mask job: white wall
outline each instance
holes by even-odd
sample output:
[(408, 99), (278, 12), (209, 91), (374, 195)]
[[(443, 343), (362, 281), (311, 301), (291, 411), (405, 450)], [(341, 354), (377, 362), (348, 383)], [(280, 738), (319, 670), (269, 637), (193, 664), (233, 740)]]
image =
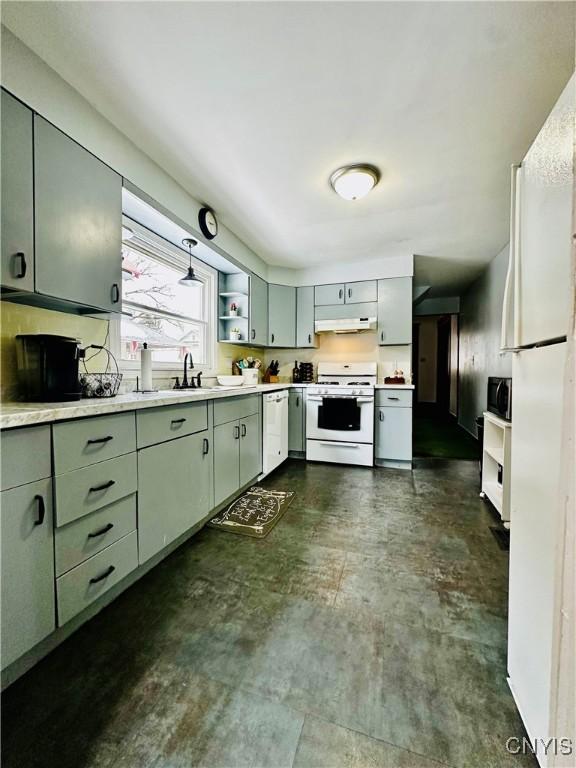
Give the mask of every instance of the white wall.
[(459, 354), (459, 316), (454, 313), (451, 317), (450, 344), (450, 393), (449, 410), (451, 415), (457, 417), (458, 413), (458, 376)]
[(459, 364), (459, 423), (472, 434), (476, 434), (475, 419), (486, 410), (487, 400), (487, 380), (489, 376), (511, 376), (511, 355), (500, 355), (500, 340), (503, 297), (508, 260), (509, 249), (507, 245), (492, 261), (477, 280), (472, 284), (461, 298)]

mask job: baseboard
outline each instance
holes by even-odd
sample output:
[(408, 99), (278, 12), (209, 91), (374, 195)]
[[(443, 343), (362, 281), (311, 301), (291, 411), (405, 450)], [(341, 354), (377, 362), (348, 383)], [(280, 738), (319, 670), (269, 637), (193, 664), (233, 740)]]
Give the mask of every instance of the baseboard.
[(306, 452), (304, 451), (289, 451), (288, 456), (290, 457), (288, 458), (302, 459), (306, 460)]

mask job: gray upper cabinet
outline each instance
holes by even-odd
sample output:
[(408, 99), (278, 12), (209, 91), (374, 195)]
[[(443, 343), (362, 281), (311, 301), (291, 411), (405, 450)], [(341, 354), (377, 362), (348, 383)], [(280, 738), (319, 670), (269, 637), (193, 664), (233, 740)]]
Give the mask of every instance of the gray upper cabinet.
[(145, 562), (206, 516), (212, 505), (212, 476), (213, 471), (210, 430), (143, 449), (138, 452), (138, 517), (139, 563)]
[(378, 337), (379, 345), (403, 345), (412, 343), (412, 277), (400, 277), (383, 279), (378, 281)]
[(2, 89), (1, 100), (1, 282), (4, 287), (28, 291), (34, 291), (33, 195), (33, 112)]
[(1, 492), (1, 615), (2, 631), (1, 652), (2, 668), (6, 667), (37, 644), (55, 630), (54, 565), (54, 545), (51, 479), (45, 479)]
[(301, 452), (305, 451), (305, 413), (304, 388), (294, 388), (289, 391), (289, 440), (288, 445), (289, 451)]
[(34, 121), (34, 153), (36, 261), (36, 291), (48, 296), (108, 311), (119, 311), (121, 307), (121, 246), (122, 178), (99, 160), (45, 120), (35, 114)]
[(270, 284), (268, 288), (268, 306), (269, 324), (268, 345), (274, 347), (296, 347), (296, 288), (282, 285)]
[(370, 280), (366, 281), (362, 281), (345, 284), (345, 303), (350, 304), (373, 302), (377, 301), (377, 280)]
[(253, 274), (250, 278), (250, 324), (249, 337), (248, 341), (257, 345), (266, 345), (268, 338), (268, 285), (263, 279)]
[(315, 286), (315, 306), (341, 304), (345, 304), (345, 286), (342, 282), (341, 284), (321, 285)]
[(317, 338), (315, 334), (314, 299), (314, 286), (297, 287), (296, 333), (296, 346), (302, 348), (312, 348), (317, 346)]

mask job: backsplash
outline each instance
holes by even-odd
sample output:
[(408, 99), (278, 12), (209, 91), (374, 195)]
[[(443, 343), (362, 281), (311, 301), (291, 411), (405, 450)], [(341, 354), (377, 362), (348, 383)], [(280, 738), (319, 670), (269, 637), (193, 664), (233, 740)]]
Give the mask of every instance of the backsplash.
[(330, 333), (318, 335), (319, 347), (315, 349), (266, 349), (266, 360), (267, 364), (272, 359), (278, 360), (280, 364), (279, 376), (282, 381), (290, 381), (295, 360), (299, 362), (312, 362), (314, 366), (314, 375), (316, 376), (318, 362), (355, 362), (376, 361), (378, 365), (378, 380), (383, 380), (385, 376), (390, 376), (397, 367), (404, 371), (407, 382), (410, 382), (411, 368), (411, 345), (393, 346), (379, 346), (376, 332), (366, 332), (355, 334), (336, 334)]
[[(69, 314), (3, 301), (0, 305), (0, 369), (1, 373), (0, 392), (0, 399), (4, 401), (17, 400), (16, 351), (15, 335), (27, 333), (48, 333), (68, 336), (80, 339), (83, 347), (92, 344), (104, 344), (107, 334), (108, 320), (98, 319)], [(87, 364), (88, 370), (97, 371), (102, 363), (98, 355)]]

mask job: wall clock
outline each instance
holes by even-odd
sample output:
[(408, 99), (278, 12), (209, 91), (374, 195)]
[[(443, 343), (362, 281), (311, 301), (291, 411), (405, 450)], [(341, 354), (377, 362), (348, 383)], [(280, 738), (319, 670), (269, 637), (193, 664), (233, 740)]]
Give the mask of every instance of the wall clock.
[(210, 240), (216, 237), (218, 230), (218, 223), (214, 213), (209, 207), (204, 207), (200, 209), (198, 216), (200, 229), (206, 238)]

